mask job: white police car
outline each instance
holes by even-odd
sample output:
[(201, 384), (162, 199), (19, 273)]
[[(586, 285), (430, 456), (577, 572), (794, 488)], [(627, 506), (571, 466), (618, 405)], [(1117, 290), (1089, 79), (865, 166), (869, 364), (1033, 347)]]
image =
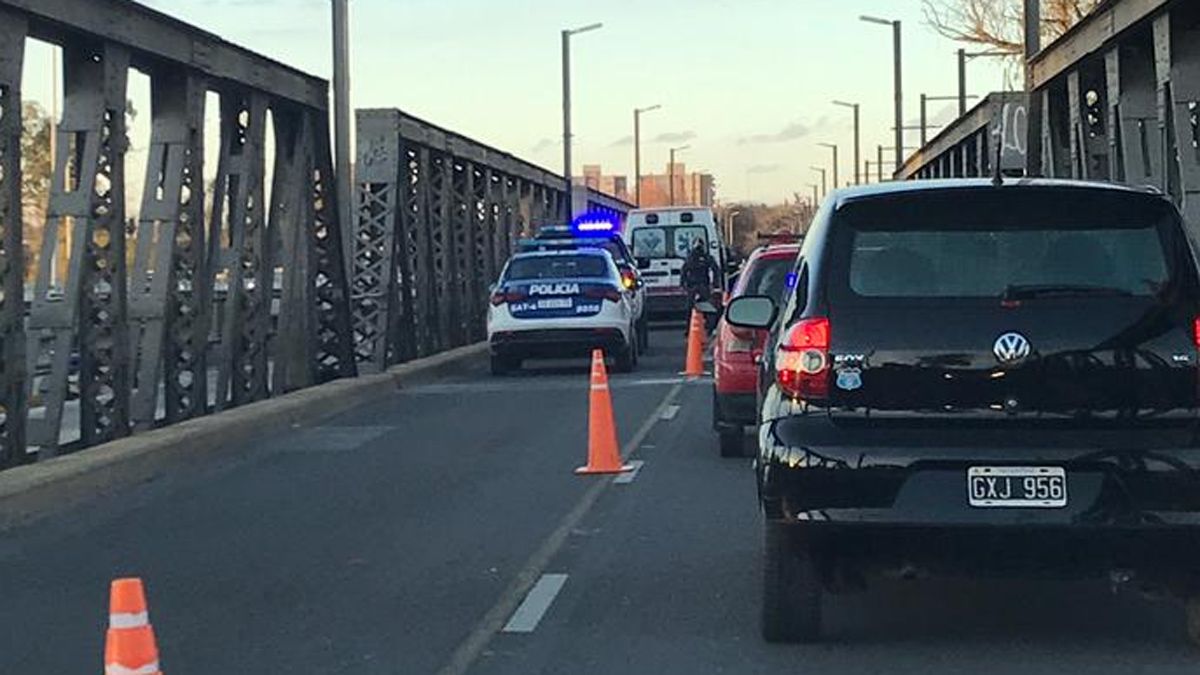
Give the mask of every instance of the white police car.
[(487, 324), (493, 374), (503, 374), (519, 367), (528, 358), (556, 358), (588, 355), (595, 348), (602, 348), (606, 355), (614, 358), (616, 371), (627, 372), (636, 366), (639, 350), (634, 311), (616, 265), (608, 252), (601, 249), (577, 249), (519, 253), (510, 258), (492, 292)]

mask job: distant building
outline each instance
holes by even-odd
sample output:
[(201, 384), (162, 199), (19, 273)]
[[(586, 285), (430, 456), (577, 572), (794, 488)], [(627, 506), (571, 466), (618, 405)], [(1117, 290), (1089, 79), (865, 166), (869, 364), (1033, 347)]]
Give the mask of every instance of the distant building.
[[(641, 180), (641, 199), (643, 207), (671, 206), (671, 184), (673, 175), (675, 205), (713, 206), (715, 202), (715, 181), (711, 174), (699, 172), (688, 173), (684, 163), (676, 162), (673, 172), (669, 166), (663, 174), (642, 175)], [(583, 176), (574, 178), (575, 182), (633, 203), (637, 198), (628, 177), (617, 175), (604, 175), (600, 165), (590, 164), (583, 167)]]

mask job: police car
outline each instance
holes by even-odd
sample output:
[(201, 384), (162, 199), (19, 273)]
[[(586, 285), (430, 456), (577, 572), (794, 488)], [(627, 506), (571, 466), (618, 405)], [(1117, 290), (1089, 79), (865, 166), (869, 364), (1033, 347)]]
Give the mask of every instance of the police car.
[(580, 248), (573, 250), (559, 250), (518, 253), (508, 261), (491, 295), (487, 325), (493, 375), (501, 375), (519, 368), (524, 360), (532, 358), (556, 358), (588, 355), (595, 348), (602, 348), (606, 355), (615, 359), (615, 370), (626, 373), (636, 367), (639, 351), (635, 314), (612, 256), (603, 249)]
[(603, 216), (583, 215), (568, 226), (556, 225), (543, 226), (532, 239), (519, 239), (516, 250), (521, 252), (555, 250), (569, 250), (581, 248), (600, 248), (609, 252), (617, 266), (623, 289), (630, 301), (635, 317), (639, 351), (646, 354), (650, 343), (649, 316), (647, 310), (647, 295), (646, 284), (628, 247), (621, 235), (620, 226)]

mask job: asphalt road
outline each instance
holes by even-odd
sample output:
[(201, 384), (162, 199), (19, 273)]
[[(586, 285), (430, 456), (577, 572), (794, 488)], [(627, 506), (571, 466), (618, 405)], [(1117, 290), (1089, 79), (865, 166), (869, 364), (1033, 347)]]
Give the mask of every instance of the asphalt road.
[(0, 673), (79, 673), (100, 668), (109, 579), (133, 573), (146, 580), (165, 673), (438, 673), (442, 674), (876, 672), (955, 673), (1192, 672), (1200, 658), (1185, 640), (1179, 607), (1126, 594), (1113, 596), (1104, 585), (942, 580), (878, 582), (865, 593), (834, 597), (826, 605), (830, 639), (815, 646), (771, 646), (758, 637), (760, 525), (748, 459), (720, 459), (709, 425), (710, 384), (679, 382), (683, 342), (678, 330), (656, 331), (653, 352), (634, 374), (612, 376), (619, 437), (642, 466), (626, 483), (572, 475), (586, 448), (587, 363), (581, 361), (498, 379), (479, 371), (409, 387), (393, 396), (320, 425), (247, 446), (243, 458), (115, 495), (26, 529), (0, 533)]

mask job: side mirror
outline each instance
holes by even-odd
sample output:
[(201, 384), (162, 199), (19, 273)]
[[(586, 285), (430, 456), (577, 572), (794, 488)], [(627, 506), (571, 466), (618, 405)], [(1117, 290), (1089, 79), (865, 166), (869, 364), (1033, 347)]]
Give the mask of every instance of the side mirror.
[(778, 310), (773, 300), (766, 296), (752, 295), (738, 297), (727, 305), (725, 316), (727, 322), (731, 325), (744, 328), (767, 329), (773, 324)]

